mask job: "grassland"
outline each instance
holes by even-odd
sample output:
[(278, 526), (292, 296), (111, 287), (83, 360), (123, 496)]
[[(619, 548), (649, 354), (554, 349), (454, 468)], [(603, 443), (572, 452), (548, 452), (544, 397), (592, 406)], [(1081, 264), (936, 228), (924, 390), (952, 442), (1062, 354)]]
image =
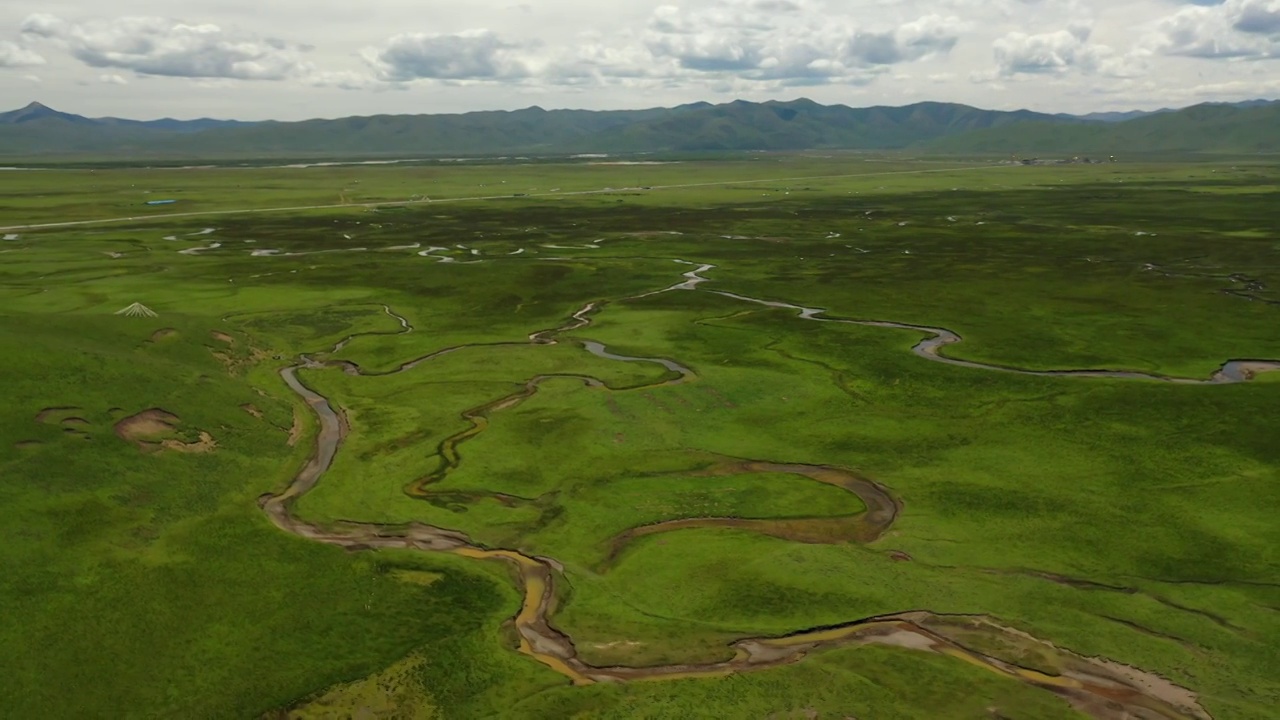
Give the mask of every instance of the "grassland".
[[(1080, 717), (1059, 696), (955, 659), (896, 647), (853, 647), (816, 653), (791, 666), (718, 678), (571, 687), (565, 678), (515, 651), (520, 594), (505, 564), (409, 550), (345, 551), (280, 532), (259, 510), (259, 496), (283, 489), (311, 455), (317, 420), (276, 374), (303, 354), (332, 367), (300, 370), (301, 379), (343, 411), (350, 429), (330, 469), (293, 512), (316, 525), (422, 523), (465, 532), (476, 544), (554, 559), (561, 567), (553, 620), (591, 664), (639, 666), (725, 660), (735, 639), (776, 636), (910, 610), (988, 617), (1066, 649), (1131, 665), (1193, 690), (1212, 718), (1267, 718), (1280, 698), (1280, 572), (1273, 509), (1280, 500), (1279, 376), (1222, 386), (1025, 375), (943, 365), (911, 354), (920, 332), (801, 320), (795, 312), (736, 300), (715, 291), (827, 309), (831, 316), (951, 328), (965, 339), (942, 352), (972, 362), (1026, 369), (1114, 369), (1204, 379), (1229, 358), (1279, 359), (1280, 166), (1198, 164), (1014, 167), (844, 157), (764, 156), (685, 165), (45, 171), (0, 174), (0, 227), (136, 216), (107, 224), (1, 232), (0, 291), (7, 411), (0, 420), (1, 605), (0, 714), (7, 717), (345, 717), (362, 708), (385, 717)], [(792, 472), (707, 472), (738, 459), (844, 468), (887, 488), (903, 505), (891, 529), (873, 542), (801, 542), (731, 527), (700, 527), (637, 537), (609, 561), (613, 539), (630, 528), (684, 518), (739, 518), (797, 523), (856, 517), (866, 508), (856, 495)], [(159, 196), (183, 198), (180, 211), (207, 212), (348, 203), (328, 210), (147, 219), (138, 203)], [(119, 437), (119, 421), (158, 408), (179, 420), (142, 444)], [(654, 362), (618, 362), (587, 353), (586, 340), (626, 357), (671, 359), (692, 372), (684, 377)], [(508, 198), (373, 208), (354, 203), (485, 196), (495, 186)], [(695, 289), (661, 293), (693, 268), (673, 260), (714, 265)], [(159, 442), (195, 443), (204, 432), (217, 443), (211, 453), (180, 452)], [(523, 392), (519, 401), (468, 420), (467, 413)], [(158, 318), (112, 314), (139, 301)], [(532, 344), (530, 335), (556, 328), (555, 344)], [(445, 467), (422, 494), (405, 491)], [(566, 324), (590, 303), (589, 324)]]

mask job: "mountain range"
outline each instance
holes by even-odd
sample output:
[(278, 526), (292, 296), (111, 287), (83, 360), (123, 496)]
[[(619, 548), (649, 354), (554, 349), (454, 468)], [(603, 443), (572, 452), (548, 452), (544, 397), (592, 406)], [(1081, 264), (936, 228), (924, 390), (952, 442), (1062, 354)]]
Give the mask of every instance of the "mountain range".
[(1075, 153), (1184, 151), (1195, 152), (1280, 152), (1280, 102), (1257, 101), (1235, 104), (1205, 104), (1179, 110), (1059, 116), (1029, 111), (996, 111), (949, 103), (925, 102), (899, 107), (854, 108), (799, 99), (795, 101), (696, 103), (670, 108), (617, 111), (547, 110), (540, 108), (444, 115), (382, 115), (286, 122), (245, 122), (207, 119), (138, 121), (116, 118), (88, 118), (33, 103), (21, 109), (0, 114), (0, 158), (49, 160), (71, 157), (113, 159), (224, 159), (272, 157), (349, 157), (733, 151), (750, 150), (856, 149), (962, 153)]

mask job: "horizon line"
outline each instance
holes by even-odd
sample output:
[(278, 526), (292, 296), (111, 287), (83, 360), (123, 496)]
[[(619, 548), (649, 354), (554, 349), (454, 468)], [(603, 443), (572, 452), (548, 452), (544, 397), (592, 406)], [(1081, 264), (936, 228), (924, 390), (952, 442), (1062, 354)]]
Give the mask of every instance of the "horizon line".
[(184, 119), (171, 116), (148, 119), (113, 116), (91, 116), (57, 109), (38, 100), (34, 100), (23, 106), (12, 110), (0, 111), (0, 115), (7, 115), (38, 106), (56, 113), (94, 120), (122, 120), (134, 122), (160, 122), (168, 120), (179, 122), (197, 122), (203, 120), (218, 122), (251, 124), (278, 123), (282, 124), (321, 121), (332, 121), (350, 118), (401, 117), (443, 117), (490, 113), (497, 114), (510, 114), (532, 111), (551, 113), (559, 112), (612, 113), (639, 112), (658, 110), (675, 110), (683, 107), (703, 105), (711, 108), (736, 104), (763, 105), (784, 105), (805, 102), (827, 108), (844, 108), (853, 110), (896, 109), (928, 104), (957, 106), (992, 112), (1016, 113), (1025, 112), (1048, 116), (1084, 118), (1096, 115), (1152, 114), (1164, 112), (1175, 112), (1205, 105), (1238, 105), (1252, 103), (1278, 103), (1280, 99), (1260, 98), (1237, 101), (1224, 101), (1206, 100), (1182, 106), (1168, 106), (1153, 110), (1106, 110), (1081, 113), (1051, 112), (1022, 107), (1010, 110), (999, 110), (966, 103), (936, 100), (925, 100), (899, 105), (883, 104), (856, 106), (840, 103), (824, 104), (803, 96), (787, 100), (769, 100), (757, 101), (738, 98), (718, 103), (707, 101), (696, 101), (667, 106), (661, 105), (654, 106), (597, 110), (568, 107), (545, 108), (537, 104), (514, 109), (471, 110), (459, 112), (429, 113), (378, 113), (367, 115), (316, 116), (298, 120), (265, 119), (261, 120), (242, 120), (228, 117), (220, 118), (205, 116)]

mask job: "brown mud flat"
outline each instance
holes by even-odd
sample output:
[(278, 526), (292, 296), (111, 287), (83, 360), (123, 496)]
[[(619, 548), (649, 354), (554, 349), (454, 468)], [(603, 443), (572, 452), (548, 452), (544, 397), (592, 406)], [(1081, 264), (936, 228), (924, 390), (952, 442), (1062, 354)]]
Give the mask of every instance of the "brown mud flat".
[[(340, 368), (354, 375), (366, 374), (351, 362), (318, 362), (304, 357), (302, 363), (279, 371), (287, 386), (307, 403), (320, 421), (313, 454), (284, 491), (262, 496), (258, 502), (270, 521), (282, 530), (307, 539), (357, 551), (391, 548), (448, 553), (470, 558), (501, 561), (511, 566), (524, 599), (512, 623), (519, 638), (519, 651), (578, 684), (724, 676), (788, 665), (823, 650), (870, 645), (886, 645), (948, 656), (1059, 696), (1079, 710), (1101, 720), (1212, 720), (1194, 693), (1154, 674), (1108, 660), (1081, 656), (982, 616), (951, 616), (919, 611), (882, 616), (781, 637), (745, 638), (730, 645), (735, 656), (722, 662), (644, 667), (590, 665), (581, 659), (571, 638), (551, 625), (557, 602), (556, 584), (565, 571), (555, 559), (532, 557), (516, 550), (484, 548), (459, 531), (416, 523), (394, 527), (373, 523), (339, 522), (323, 526), (302, 521), (291, 513), (295, 502), (315, 487), (332, 463), (349, 426), (325, 397), (305, 386), (296, 375), (300, 369)], [(876, 541), (891, 527), (902, 506), (886, 489), (849, 471), (829, 467), (737, 460), (717, 465), (707, 472), (731, 473), (751, 471), (801, 474), (854, 492), (866, 503), (867, 511), (845, 518), (790, 521), (750, 528), (792, 539)], [(459, 463), (458, 445), (485, 429), (489, 413), (512, 407), (531, 396), (546, 377), (537, 377), (519, 391), (463, 413), (473, 425), (440, 445), (441, 468), (415, 484), (421, 493)], [(591, 303), (577, 312), (566, 326), (529, 335), (530, 344), (556, 344), (556, 335), (590, 325), (589, 315), (604, 304)], [(942, 331), (917, 346), (916, 353), (937, 360), (936, 348), (960, 339), (953, 332)], [(646, 534), (677, 528), (674, 523), (701, 522), (718, 526), (749, 521), (732, 518), (709, 518), (655, 524)], [(742, 300), (799, 310), (803, 318), (815, 320), (819, 310), (721, 293)], [(1136, 373), (1096, 373), (1086, 370), (1062, 375), (1165, 379)], [(1208, 382), (1239, 382), (1240, 362)], [(452, 348), (400, 365), (400, 373), (457, 348)], [(619, 360), (655, 362), (659, 360), (610, 355), (601, 345), (597, 354)], [(856, 323), (933, 332), (925, 328), (885, 323)], [(592, 387), (604, 387), (597, 379), (574, 376)], [(1280, 362), (1260, 361), (1262, 371), (1280, 366)], [(668, 360), (685, 372), (676, 383), (692, 377), (692, 371)], [(972, 364), (992, 371), (1009, 369)]]
[(246, 368), (271, 358), (271, 353), (262, 349), (250, 347), (246, 355), (238, 355), (233, 352), (231, 344), (225, 352), (208, 347), (209, 352), (222, 364), (229, 375), (237, 376)]
[(200, 431), (198, 441), (187, 443), (178, 440), (168, 439), (161, 442), (161, 446), (165, 449), (186, 454), (207, 454), (215, 451), (218, 446), (216, 441), (208, 432)]
[(160, 408), (151, 408), (118, 421), (113, 428), (116, 435), (144, 452), (153, 452), (161, 449), (185, 453), (196, 454), (208, 453), (216, 449), (217, 443), (208, 432), (200, 432), (198, 441), (188, 443), (172, 437), (177, 432), (182, 421), (177, 415)]
[[(209, 330), (209, 338), (219, 345), (204, 344), (205, 348), (222, 364), (229, 375), (237, 376), (245, 369), (271, 358), (272, 352), (252, 346), (252, 338), (246, 346), (242, 347), (236, 337), (227, 332), (218, 330)], [(223, 317), (223, 322), (227, 321), (230, 317)]]
[(154, 445), (154, 441), (159, 439), (176, 431), (178, 425), (181, 421), (178, 416), (159, 408), (151, 408), (118, 421), (114, 426), (114, 432), (119, 438), (143, 448), (147, 446)]
[(151, 343), (156, 343), (161, 341), (178, 335), (178, 330), (171, 328), (162, 328), (152, 333), (148, 340)]
[(251, 403), (240, 406), (245, 412), (257, 419), (263, 419), (264, 416), (261, 410)]

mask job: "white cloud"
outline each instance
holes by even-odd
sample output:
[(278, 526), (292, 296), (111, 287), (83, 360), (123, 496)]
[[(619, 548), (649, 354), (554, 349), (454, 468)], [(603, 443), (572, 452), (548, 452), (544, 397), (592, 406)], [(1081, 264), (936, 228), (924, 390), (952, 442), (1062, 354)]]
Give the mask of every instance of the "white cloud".
[(422, 79), (453, 80), (507, 80), (527, 77), (531, 73), (519, 55), (520, 46), (503, 40), (495, 33), (485, 29), (477, 29), (455, 34), (434, 34), (410, 33), (393, 36), (382, 48), (368, 48), (361, 54), (381, 82), (404, 82)]
[(120, 75), (112, 73), (113, 74), (103, 74), (99, 76), (99, 81), (104, 84), (121, 85), (127, 85), (129, 81)]
[(1101, 75), (1115, 77), (1131, 77), (1142, 73), (1141, 52), (1123, 56), (1108, 46), (1090, 42), (1092, 29), (1083, 25), (1074, 25), (1068, 29), (1032, 35), (1016, 32), (1010, 33), (997, 40), (993, 45), (998, 75), (1005, 77), (1020, 75), (1080, 73), (1086, 75)]
[(1220, 5), (1188, 7), (1158, 22), (1154, 31), (1145, 39), (1145, 43), (1156, 51), (1166, 54), (1206, 59), (1263, 59), (1280, 57), (1280, 0), (1228, 0)]
[[(1186, 88), (1223, 87), (1221, 99), (1273, 96), (1274, 62), (1237, 62), (1280, 57), (1280, 0), (797, 0), (634, 0), (624, 4), (580, 0), (479, 0), (451, 4), (380, 0), (372, 6), (304, 3), (298, 0), (263, 3), (170, 1), (163, 10), (177, 19), (117, 17), (155, 14), (149, 0), (122, 0), (109, 6), (82, 0), (44, 2), (0, 2), (0, 81), (16, 98), (29, 92), (17, 66), (39, 66), (41, 101), (82, 114), (124, 116), (201, 114), (260, 119), (408, 112), (456, 112), (526, 106), (608, 108), (667, 106), (696, 101), (788, 99), (803, 95), (824, 103), (900, 105), (911, 97), (999, 108), (1084, 112), (1132, 103), (1147, 107), (1186, 104)], [(115, 75), (130, 82), (107, 92), (85, 91)], [(287, 43), (269, 37), (287, 31)]]
[(525, 87), (550, 86), (568, 87), (607, 86), (658, 89), (695, 82), (710, 83), (711, 90), (745, 87), (768, 90), (794, 85), (837, 83), (860, 86), (883, 74), (890, 66), (947, 53), (955, 46), (963, 25), (958, 19), (929, 14), (887, 29), (863, 29), (807, 0), (718, 0), (707, 7), (688, 9), (666, 5), (655, 8), (645, 29), (581, 33), (576, 39), (551, 46), (536, 39), (516, 40), (484, 28), (448, 34), (403, 33), (359, 53), (370, 74), (362, 79), (343, 73), (320, 73), (316, 84), (352, 88), (433, 81), (448, 83), (500, 83)]
[(0, 68), (13, 68), (43, 65), (47, 62), (41, 55), (8, 41), (0, 41)]
[(54, 41), (68, 50), (73, 57), (94, 68), (121, 68), (145, 75), (197, 78), (221, 78), (245, 80), (280, 80), (305, 74), (310, 67), (299, 59), (302, 48), (293, 47), (281, 40), (225, 30), (214, 24), (193, 25), (167, 19), (151, 17), (129, 17), (73, 23), (48, 14), (38, 14), (27, 17), (20, 29), (27, 37)]
[(721, 0), (707, 8), (690, 10), (668, 5), (657, 8), (650, 19), (645, 43), (657, 61), (671, 61), (681, 69), (695, 73), (736, 76), (753, 80), (794, 82), (861, 81), (881, 72), (885, 66), (914, 61), (949, 52), (957, 42), (962, 25), (958, 19), (929, 15), (895, 27), (874, 30), (856, 25), (847, 15), (831, 13), (812, 3), (787, 0)]

